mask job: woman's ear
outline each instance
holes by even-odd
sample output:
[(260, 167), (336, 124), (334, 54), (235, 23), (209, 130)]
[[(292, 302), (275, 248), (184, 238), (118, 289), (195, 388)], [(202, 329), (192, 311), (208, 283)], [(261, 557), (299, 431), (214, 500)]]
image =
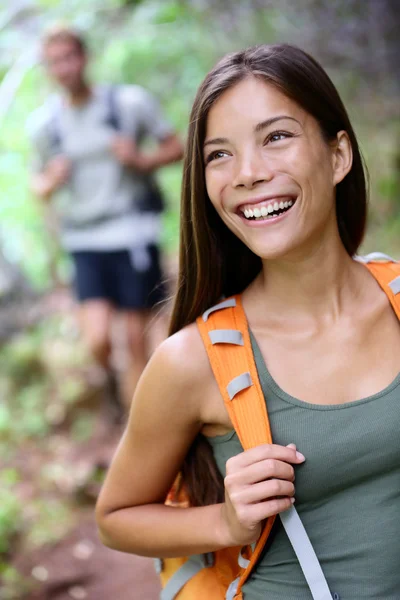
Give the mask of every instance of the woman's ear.
[(351, 170), (353, 157), (352, 149), (349, 137), (346, 131), (338, 131), (336, 139), (332, 144), (333, 152), (333, 182), (335, 186), (342, 181), (349, 172)]

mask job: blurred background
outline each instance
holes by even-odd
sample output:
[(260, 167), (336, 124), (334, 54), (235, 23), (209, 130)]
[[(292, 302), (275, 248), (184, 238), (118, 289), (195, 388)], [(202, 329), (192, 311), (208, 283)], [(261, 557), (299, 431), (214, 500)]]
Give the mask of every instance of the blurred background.
[[(378, 250), (400, 257), (400, 37), (400, 11), (397, 0), (245, 0), (84, 0), (0, 0), (0, 441), (0, 600), (134, 599), (156, 600), (159, 590), (150, 561), (107, 551), (98, 544), (92, 515), (94, 503), (108, 461), (122, 430), (103, 421), (98, 408), (103, 383), (82, 342), (69, 290), (72, 266), (58, 244), (54, 223), (48, 221), (39, 202), (29, 192), (28, 179), (31, 154), (25, 124), (30, 113), (42, 103), (52, 90), (39, 62), (38, 42), (46, 27), (60, 23), (76, 26), (88, 37), (91, 59), (91, 76), (94, 81), (116, 83), (138, 83), (154, 93), (184, 140), (192, 99), (205, 74), (223, 53), (258, 43), (290, 42), (300, 46), (320, 60), (337, 86), (348, 109), (369, 169), (371, 182), (370, 221), (363, 252)], [(173, 279), (177, 248), (181, 163), (163, 169), (159, 178), (169, 205), (164, 217), (163, 240), (167, 269)]]

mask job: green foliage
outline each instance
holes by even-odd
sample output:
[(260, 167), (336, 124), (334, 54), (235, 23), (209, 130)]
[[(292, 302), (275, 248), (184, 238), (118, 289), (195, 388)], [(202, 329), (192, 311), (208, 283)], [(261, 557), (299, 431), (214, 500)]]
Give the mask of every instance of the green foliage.
[(0, 600), (14, 600), (21, 598), (30, 588), (29, 584), (19, 571), (7, 563), (7, 557), (18, 537), (23, 530), (25, 525), (24, 510), (23, 504), (15, 490), (15, 485), (19, 483), (20, 476), (16, 469), (6, 468), (0, 471)]
[(394, 206), (398, 209), (400, 206), (400, 174), (390, 173), (389, 175), (378, 180), (378, 190), (381, 197), (387, 200)]
[(32, 548), (42, 546), (50, 543), (54, 543), (63, 538), (72, 527), (74, 523), (74, 516), (71, 510), (69, 503), (56, 498), (46, 497), (32, 502), (30, 508), (31, 518), (30, 529), (27, 535), (26, 542), (27, 546)]
[(22, 504), (17, 495), (12, 488), (13, 484), (18, 480), (18, 474), (13, 470), (7, 469), (0, 472), (0, 557), (8, 552), (15, 536), (20, 532), (23, 520)]
[[(305, 31), (303, 44), (306, 49), (312, 28), (306, 6), (315, 6), (319, 17), (323, 14), (321, 3), (304, 3), (304, 10), (284, 8), (268, 1), (262, 9), (260, 3), (192, 2), (177, 0), (91, 0), (83, 3), (79, 0), (33, 0), (37, 10), (37, 35), (49, 25), (62, 21), (77, 26), (87, 34), (92, 55), (91, 73), (96, 81), (136, 82), (151, 90), (159, 99), (172, 122), (185, 138), (191, 104), (197, 88), (206, 73), (218, 57), (231, 50), (261, 42), (292, 41), (301, 45), (301, 31)], [(28, 191), (28, 176), (31, 153), (24, 124), (30, 112), (42, 102), (51, 89), (41, 66), (26, 71), (3, 123), (0, 147), (0, 184), (2, 191), (0, 202), (0, 235), (6, 256), (21, 265), (35, 285), (42, 288), (51, 284), (51, 260), (56, 255), (60, 279), (66, 281), (70, 276), (69, 264), (44, 225), (42, 211)], [(361, 140), (371, 161), (391, 162), (396, 149), (398, 128), (389, 102), (386, 113), (383, 109), (379, 90), (368, 89), (372, 105), (362, 105), (365, 73), (362, 69), (347, 68), (343, 61), (332, 61), (331, 73), (362, 131)], [(165, 217), (164, 245), (169, 253), (177, 250), (181, 165), (161, 170), (160, 179), (167, 197), (169, 209)], [(392, 169), (389, 173), (373, 172), (372, 210), (381, 222), (381, 202), (397, 207), (398, 188)], [(23, 27), (16, 26), (11, 30), (1, 32), (3, 47), (6, 51), (0, 61), (0, 80), (14, 60), (25, 51), (27, 40)], [(338, 23), (361, 21), (363, 15), (358, 13), (361, 3), (350, 6), (340, 1), (334, 13)], [(6, 19), (8, 8), (0, 8), (0, 20)], [(380, 135), (382, 123), (378, 123), (378, 116), (385, 124), (385, 136)], [(375, 243), (376, 237), (373, 231), (371, 242)]]
[(8, 453), (26, 440), (44, 440), (52, 427), (60, 415), (62, 419), (69, 407), (80, 401), (86, 390), (80, 371), (89, 361), (87, 354), (70, 319), (58, 316), (45, 319), (36, 326), (11, 340), (0, 349), (0, 452)]
[(93, 433), (94, 429), (94, 418), (93, 414), (87, 411), (80, 411), (73, 423), (71, 427), (71, 436), (73, 440), (77, 443), (84, 442), (90, 439)]
[[(39, 460), (45, 446), (48, 452), (49, 436), (59, 424), (69, 428), (69, 434), (76, 443), (88, 440), (94, 432), (94, 416), (78, 404), (87, 396), (89, 384), (84, 382), (82, 372), (90, 363), (77, 334), (72, 316), (52, 316), (42, 321), (36, 326), (13, 339), (0, 349), (0, 453), (2, 464), (18, 464), (21, 445), (27, 454), (32, 444)], [(21, 532), (23, 533), (23, 546), (35, 547), (56, 541), (64, 536), (74, 522), (74, 514), (67, 493), (65, 501), (57, 498), (58, 480), (71, 487), (71, 469), (58, 462), (30, 475), (35, 481), (23, 479), (30, 470), (29, 461), (23, 456), (27, 467), (23, 475), (15, 468), (3, 468), (0, 472), (0, 590), (0, 600), (23, 597), (13, 583), (13, 570), (7, 569), (5, 562)], [(33, 485), (42, 491), (39, 499), (35, 498), (24, 505), (20, 493)], [(21, 578), (21, 585), (27, 584)]]
[(0, 600), (20, 600), (26, 596), (26, 594), (32, 590), (32, 582), (26, 578), (15, 568), (5, 563), (0, 561), (0, 581), (1, 585), (0, 590)]

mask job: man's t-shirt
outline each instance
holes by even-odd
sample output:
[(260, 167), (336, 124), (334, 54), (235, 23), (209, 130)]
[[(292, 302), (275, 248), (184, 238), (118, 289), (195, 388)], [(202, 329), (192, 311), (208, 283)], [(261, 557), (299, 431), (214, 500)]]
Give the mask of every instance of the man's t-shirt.
[[(141, 204), (154, 185), (152, 177), (122, 166), (111, 151), (111, 144), (116, 135), (131, 137), (138, 145), (148, 137), (161, 141), (172, 133), (171, 125), (165, 120), (155, 99), (142, 87), (135, 85), (121, 85), (114, 89), (114, 109), (118, 115), (119, 132), (109, 123), (107, 89), (100, 86), (93, 88), (91, 98), (82, 106), (72, 106), (58, 96), (52, 97), (39, 109), (32, 114), (28, 122), (28, 131), (34, 146), (34, 169), (39, 172), (51, 158), (60, 153), (70, 160), (72, 169), (68, 183), (54, 195), (54, 204), (60, 220), (63, 245), (70, 251), (87, 250), (109, 250), (131, 248), (158, 241), (160, 226), (159, 214), (141, 211)], [(55, 134), (60, 144), (54, 145)]]

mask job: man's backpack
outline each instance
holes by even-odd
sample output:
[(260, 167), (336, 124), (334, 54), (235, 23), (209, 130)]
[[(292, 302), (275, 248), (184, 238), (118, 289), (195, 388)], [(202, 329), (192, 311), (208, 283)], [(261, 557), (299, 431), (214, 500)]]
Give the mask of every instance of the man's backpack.
[[(239, 294), (223, 301), (208, 310), (196, 321), (222, 396), (235, 430), (244, 449), (248, 449), (264, 443), (272, 443), (271, 433), (265, 400), (258, 377), (246, 318)], [(250, 575), (265, 545), (276, 517), (270, 517), (266, 522), (263, 532), (254, 547), (230, 548), (203, 555), (179, 558), (156, 559), (156, 569), (160, 575), (163, 588), (160, 600), (242, 600), (242, 587)], [(314, 600), (331, 600), (339, 597), (330, 591), (310, 541), (295, 508), (293, 507), (279, 516), (293, 546)], [(365, 257), (355, 257), (368, 268), (387, 295), (395, 313), (400, 321), (400, 264), (382, 253), (373, 253)], [(188, 507), (188, 502), (184, 493), (176, 494), (174, 490), (182, 487), (178, 485), (170, 492), (167, 503)]]
[[(105, 115), (102, 124), (107, 126), (117, 133), (123, 134), (125, 133), (118, 103), (118, 85), (107, 85), (97, 89), (105, 108)], [(146, 212), (161, 213), (165, 208), (165, 203), (163, 195), (157, 183), (152, 176), (147, 176), (148, 184), (145, 195), (142, 198), (134, 199), (140, 213)], [(53, 155), (62, 154), (63, 148), (63, 133), (61, 124), (62, 114), (62, 103), (59, 101), (53, 103), (51, 108), (52, 112), (49, 125), (50, 148)]]

